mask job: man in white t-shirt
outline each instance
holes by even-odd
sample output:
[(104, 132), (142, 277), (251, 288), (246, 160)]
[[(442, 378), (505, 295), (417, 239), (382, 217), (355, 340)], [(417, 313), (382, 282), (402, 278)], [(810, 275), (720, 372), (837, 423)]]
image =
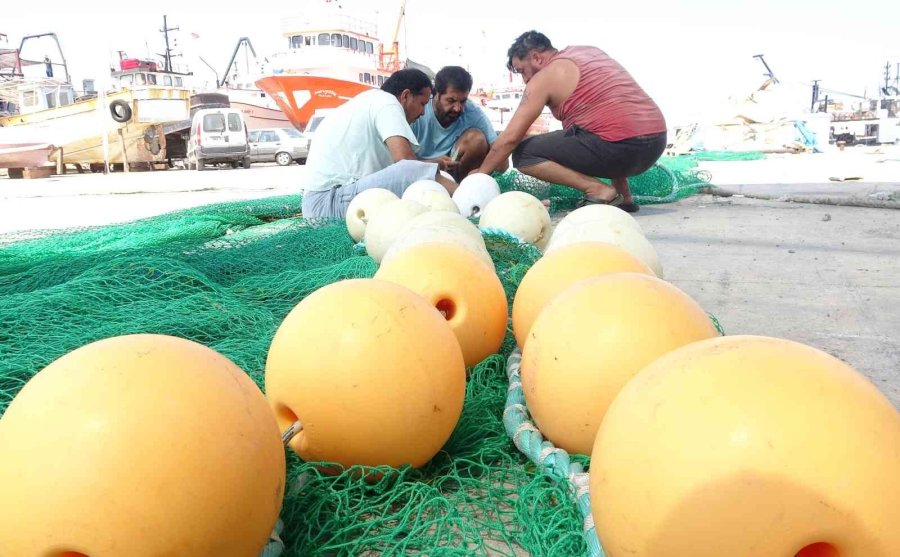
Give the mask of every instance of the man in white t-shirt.
[(380, 90), (367, 91), (356, 96), (337, 108), (324, 119), (318, 128), (307, 159), (302, 210), (304, 217), (333, 217), (344, 218), (351, 200), (362, 191), (372, 188), (386, 188), (400, 196), (411, 183), (424, 179), (438, 180), (451, 194), (457, 184), (439, 175), (437, 163), (417, 160), (414, 149), (418, 144), (410, 126), (423, 112), (431, 97), (432, 82), (424, 72), (414, 69), (405, 69), (394, 73), (385, 81)]

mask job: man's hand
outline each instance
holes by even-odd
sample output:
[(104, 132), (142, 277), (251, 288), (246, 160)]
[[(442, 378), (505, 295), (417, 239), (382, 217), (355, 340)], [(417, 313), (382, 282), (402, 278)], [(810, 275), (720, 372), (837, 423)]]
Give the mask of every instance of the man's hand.
[(432, 161), (437, 163), (440, 170), (451, 172), (455, 170), (459, 166), (459, 162), (455, 160), (448, 156), (441, 156), (436, 159)]

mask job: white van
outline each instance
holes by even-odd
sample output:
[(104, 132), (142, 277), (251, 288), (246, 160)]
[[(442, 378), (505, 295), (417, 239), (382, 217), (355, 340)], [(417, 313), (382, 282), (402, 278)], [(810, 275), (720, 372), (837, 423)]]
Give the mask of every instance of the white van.
[(236, 169), (239, 163), (245, 168), (250, 168), (249, 141), (247, 126), (240, 110), (231, 108), (210, 108), (199, 110), (193, 115), (187, 151), (188, 168), (203, 171), (206, 164), (229, 163)]

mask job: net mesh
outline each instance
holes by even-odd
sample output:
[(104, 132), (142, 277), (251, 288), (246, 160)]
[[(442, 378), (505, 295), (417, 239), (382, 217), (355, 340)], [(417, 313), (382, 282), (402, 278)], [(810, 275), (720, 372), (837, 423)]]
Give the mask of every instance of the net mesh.
[[(642, 205), (674, 202), (700, 192), (702, 188), (709, 185), (710, 173), (697, 169), (699, 159), (695, 154), (687, 155), (662, 157), (653, 167), (640, 175), (629, 178), (629, 185), (635, 202)], [(496, 177), (502, 192), (514, 190), (525, 191), (541, 199), (548, 199), (551, 203), (550, 208), (552, 212), (573, 210), (582, 196), (581, 192), (565, 186), (545, 182), (512, 169)], [(601, 180), (609, 184), (608, 179)]]
[[(299, 301), (321, 286), (344, 279), (373, 277), (378, 265), (355, 246), (342, 221), (301, 219), (299, 195), (228, 203), (187, 210), (122, 225), (59, 232), (43, 231), (0, 235), (0, 416), (28, 379), (58, 357), (101, 338), (134, 333), (159, 333), (190, 339), (216, 349), (239, 365), (262, 388), (266, 353), (278, 325)], [(582, 519), (566, 486), (546, 476), (515, 447), (504, 430), (503, 411), (507, 393), (506, 359), (515, 347), (514, 337), (508, 333), (500, 352), (471, 369), (461, 420), (445, 448), (425, 467), (369, 470), (351, 469), (336, 474), (323, 471), (321, 463), (305, 463), (288, 450), (288, 487), (282, 512), (284, 552), (288, 556), (333, 555), (584, 555), (588, 547), (582, 533)], [(484, 238), (510, 301), (520, 280), (541, 254), (536, 248), (501, 233), (487, 233)], [(698, 183), (689, 168), (655, 172), (639, 190), (649, 199), (676, 199)], [(506, 172), (503, 187), (546, 188), (558, 202), (571, 198), (557, 186), (534, 183)], [(662, 185), (675, 176), (683, 185)], [(588, 460), (573, 455), (573, 460), (585, 466)]]

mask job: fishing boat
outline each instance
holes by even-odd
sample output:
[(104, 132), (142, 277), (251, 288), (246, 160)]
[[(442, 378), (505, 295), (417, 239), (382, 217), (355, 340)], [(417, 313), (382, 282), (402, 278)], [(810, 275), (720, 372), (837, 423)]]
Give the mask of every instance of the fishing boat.
[(337, 107), (361, 92), (381, 86), (390, 74), (404, 67), (418, 67), (430, 74), (430, 70), (407, 60), (400, 63), (398, 36), (405, 9), (405, 0), (403, 0), (392, 39), (386, 47), (378, 37), (376, 27), (373, 22), (344, 13), (336, 2), (324, 2), (310, 5), (300, 17), (286, 19), (283, 23), (283, 34), (289, 44), (287, 49), (271, 56), (267, 75), (257, 80), (256, 85), (274, 100), (293, 125), (302, 131), (317, 110)]
[[(6, 104), (5, 115), (0, 116), (0, 145), (6, 146), (5, 156), (0, 159), (0, 166), (12, 169), (9, 174), (14, 177), (21, 175), (22, 169), (37, 166), (73, 164), (86, 164), (97, 170), (108, 163), (126, 166), (167, 162), (166, 141), (167, 126), (189, 121), (189, 99), (191, 94), (186, 82), (187, 75), (158, 68), (154, 62), (122, 58), (118, 69), (111, 72), (111, 87), (102, 91), (94, 91), (89, 84), (82, 90), (76, 90), (70, 80), (68, 69), (60, 47), (58, 58), (63, 62), (51, 63), (48, 59), (45, 76), (24, 73), (21, 68), (38, 63), (25, 61), (22, 57), (22, 49), (29, 40), (50, 35), (58, 43), (54, 33), (24, 37), (15, 55), (17, 63), (11, 70), (2, 72), (5, 77), (0, 85), (0, 97)], [(54, 77), (54, 65), (61, 66), (62, 75)], [(16, 158), (16, 145), (23, 156)]]

